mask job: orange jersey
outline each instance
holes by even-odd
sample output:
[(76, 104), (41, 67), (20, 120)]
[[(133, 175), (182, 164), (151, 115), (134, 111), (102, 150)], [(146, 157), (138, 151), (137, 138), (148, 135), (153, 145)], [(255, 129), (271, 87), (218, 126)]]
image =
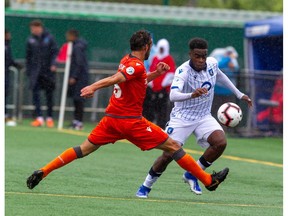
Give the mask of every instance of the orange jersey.
[(114, 85), (114, 90), (113, 94), (110, 99), (109, 105), (106, 109), (106, 114), (110, 116), (118, 117), (126, 117), (130, 118), (137, 117), (142, 117), (142, 108), (145, 96), (146, 96), (147, 80), (147, 76), (145, 68), (143, 63), (139, 58), (135, 57), (129, 54), (123, 57), (121, 61), (117, 72), (122, 73), (125, 77), (127, 81)]

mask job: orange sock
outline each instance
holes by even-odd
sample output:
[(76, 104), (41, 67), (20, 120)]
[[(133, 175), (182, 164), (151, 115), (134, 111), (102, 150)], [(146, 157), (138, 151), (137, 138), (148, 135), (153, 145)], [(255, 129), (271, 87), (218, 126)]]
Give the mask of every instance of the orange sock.
[(212, 179), (210, 174), (207, 173), (203, 170), (201, 168), (197, 163), (189, 154), (185, 153), (185, 155), (178, 160), (176, 162), (184, 169), (189, 172), (193, 175), (198, 179), (206, 186), (210, 185), (212, 183)]
[(40, 169), (44, 172), (43, 178), (47, 176), (48, 174), (54, 170), (66, 165), (74, 160), (78, 158), (76, 153), (74, 149), (72, 148), (70, 148), (66, 150), (61, 154), (49, 163)]

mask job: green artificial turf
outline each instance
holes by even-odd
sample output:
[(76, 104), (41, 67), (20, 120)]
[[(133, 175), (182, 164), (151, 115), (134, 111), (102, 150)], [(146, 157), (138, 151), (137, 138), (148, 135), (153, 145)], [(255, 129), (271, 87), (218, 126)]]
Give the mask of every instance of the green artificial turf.
[[(59, 131), (55, 129), (41, 128), (31, 128), (25, 121), (23, 125), (5, 128), (5, 216), (49, 216), (56, 216), (119, 215), (137, 215), (178, 216), (186, 215), (205, 216), (209, 215), (218, 216), (234, 215), (236, 216), (247, 215), (275, 216), (283, 214), (283, 171), (282, 167), (283, 155), (283, 140), (279, 138), (228, 138), (228, 145), (223, 156), (206, 171), (220, 170), (228, 165), (230, 172), (224, 183), (214, 192), (208, 192), (202, 184), (203, 193), (200, 197), (191, 193), (187, 185), (183, 183), (182, 178), (183, 170), (174, 162), (170, 164), (166, 171), (154, 186), (148, 199), (139, 199), (135, 197), (135, 193), (143, 181), (154, 160), (162, 153), (158, 150), (143, 152), (126, 141), (120, 141), (112, 145), (105, 146), (85, 158), (77, 160), (66, 166), (53, 172), (31, 191), (26, 186), (26, 179), (34, 170), (38, 169), (60, 154), (67, 148), (81, 144), (93, 126), (88, 124), (82, 132), (68, 131), (70, 130)], [(192, 136), (185, 146), (195, 159), (199, 158), (203, 150), (195, 144), (195, 140)]]

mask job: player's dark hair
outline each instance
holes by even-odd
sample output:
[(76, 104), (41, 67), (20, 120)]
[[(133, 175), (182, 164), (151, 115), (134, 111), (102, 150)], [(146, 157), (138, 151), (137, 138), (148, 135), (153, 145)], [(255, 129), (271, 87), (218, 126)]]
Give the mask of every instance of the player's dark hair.
[(70, 29), (67, 31), (67, 35), (68, 34), (72, 35), (77, 38), (79, 37), (79, 32), (75, 29)]
[(190, 50), (197, 49), (208, 49), (208, 43), (205, 39), (199, 38), (192, 38), (189, 43), (189, 46)]
[(35, 26), (39, 27), (39, 26), (43, 27), (44, 26), (41, 20), (34, 20), (30, 22), (30, 26)]
[(137, 51), (141, 50), (144, 46), (151, 43), (151, 36), (149, 32), (145, 30), (139, 30), (132, 35), (130, 39), (130, 47), (131, 51)]

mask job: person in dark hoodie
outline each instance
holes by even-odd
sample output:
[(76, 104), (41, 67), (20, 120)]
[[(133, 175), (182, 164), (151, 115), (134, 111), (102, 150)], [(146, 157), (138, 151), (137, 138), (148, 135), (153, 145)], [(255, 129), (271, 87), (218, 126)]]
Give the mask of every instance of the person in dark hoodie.
[(10, 44), (11, 38), (11, 33), (6, 28), (5, 30), (5, 120), (8, 124), (9, 121), (11, 124), (12, 120), (11, 117), (8, 113), (6, 106), (7, 104), (7, 98), (10, 94), (10, 72), (9, 67), (12, 66), (16, 67), (18, 70), (22, 68), (22, 65), (14, 61)]
[(71, 127), (76, 130), (80, 130), (83, 128), (83, 124), (84, 104), (85, 99), (80, 96), (81, 89), (88, 85), (89, 74), (88, 73), (88, 63), (86, 55), (87, 43), (83, 38), (79, 38), (79, 33), (76, 29), (71, 29), (66, 32), (66, 40), (73, 43), (71, 58), (71, 63), (70, 68), (69, 79), (68, 96), (73, 99), (74, 107), (74, 119), (72, 122)]
[(33, 20), (30, 24), (31, 35), (28, 37), (26, 47), (26, 64), (27, 74), (30, 80), (30, 89), (32, 90), (33, 98), (33, 104), (35, 107), (35, 111), (36, 119), (30, 124), (34, 127), (44, 126), (44, 120), (41, 108), (40, 94), (41, 90), (44, 90), (46, 94), (47, 107), (46, 126), (49, 127), (54, 127), (54, 124), (52, 116), (53, 108), (53, 94), (55, 89), (56, 67), (56, 57), (58, 53), (57, 45), (54, 38), (44, 27), (43, 23), (39, 20)]

